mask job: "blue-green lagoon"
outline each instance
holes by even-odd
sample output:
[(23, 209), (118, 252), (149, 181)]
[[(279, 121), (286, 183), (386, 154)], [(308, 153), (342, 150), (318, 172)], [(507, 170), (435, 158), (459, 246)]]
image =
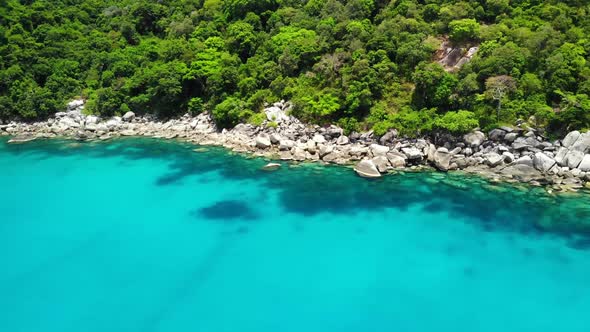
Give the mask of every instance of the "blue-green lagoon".
[(147, 139), (129, 139), (92, 143), (49, 140), (11, 146), (0, 140), (0, 330), (13, 332), (148, 331), (269, 331), (445, 331), (462, 332), (533, 331), (588, 332), (590, 324), (590, 194), (550, 195), (540, 188), (489, 184), (483, 180), (458, 174), (406, 173), (369, 181), (358, 177), (349, 168), (289, 163), (274, 172), (260, 170), (267, 161), (236, 155), (219, 148), (200, 148), (184, 143)]

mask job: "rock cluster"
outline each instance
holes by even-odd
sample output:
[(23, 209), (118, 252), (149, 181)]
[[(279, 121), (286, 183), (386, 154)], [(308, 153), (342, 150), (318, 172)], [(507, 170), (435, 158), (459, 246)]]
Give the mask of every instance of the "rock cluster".
[(414, 169), (433, 167), (441, 171), (458, 170), (481, 174), (499, 180), (529, 182), (533, 184), (550, 184), (559, 189), (570, 190), (581, 188), (590, 180), (590, 133), (571, 132), (562, 140), (550, 142), (533, 129), (502, 127), (486, 134), (477, 130), (458, 138), (437, 140), (437, 146), (428, 138), (409, 139), (399, 137), (394, 129), (377, 138), (372, 132), (345, 134), (342, 129), (334, 125), (322, 127), (315, 125), (306, 125), (288, 114), (290, 103), (279, 102), (265, 109), (268, 119), (262, 126), (239, 124), (230, 130), (218, 130), (210, 114), (205, 112), (195, 116), (185, 115), (179, 118), (165, 121), (136, 115), (129, 111), (122, 117), (113, 117), (105, 119), (82, 113), (83, 103), (71, 103), (66, 112), (61, 112), (46, 121), (34, 123), (11, 122), (0, 126), (0, 135), (12, 135), (11, 142), (22, 142), (38, 138), (67, 137), (79, 140), (104, 140), (120, 136), (145, 136), (170, 139), (176, 138), (204, 145), (220, 145), (238, 152), (247, 152), (276, 159), (299, 161), (318, 161), (337, 164), (356, 164), (355, 171), (361, 176), (376, 177), (395, 169)]

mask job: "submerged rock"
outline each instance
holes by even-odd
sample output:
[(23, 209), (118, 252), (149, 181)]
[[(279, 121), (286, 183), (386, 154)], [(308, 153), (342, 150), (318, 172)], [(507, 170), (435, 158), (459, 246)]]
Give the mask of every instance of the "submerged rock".
[(263, 165), (263, 170), (275, 170), (281, 167), (281, 164), (277, 163), (271, 163), (273, 162), (269, 163), (264, 166)]
[(500, 171), (501, 174), (515, 178), (516, 178), (524, 182), (528, 182), (534, 180), (542, 179), (543, 177), (541, 173), (533, 167), (525, 164), (512, 164), (507, 166)]
[(31, 141), (37, 139), (33, 136), (29, 135), (18, 135), (8, 140), (8, 143), (22, 143)]

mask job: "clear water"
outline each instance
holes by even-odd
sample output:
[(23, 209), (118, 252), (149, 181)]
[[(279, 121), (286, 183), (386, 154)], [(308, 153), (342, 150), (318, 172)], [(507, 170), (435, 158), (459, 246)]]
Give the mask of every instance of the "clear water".
[(468, 331), (590, 331), (590, 245), (586, 221), (590, 221), (589, 195), (548, 196), (540, 190), (494, 186), (468, 176), (432, 174), (402, 174), (373, 181), (357, 178), (349, 168), (302, 165), (293, 168), (286, 164), (274, 173), (260, 170), (265, 161), (233, 155), (219, 149), (195, 152), (192, 145), (160, 141), (132, 139), (106, 143), (36, 142), (19, 145), (0, 144), (0, 330), (5, 331), (132, 331)]

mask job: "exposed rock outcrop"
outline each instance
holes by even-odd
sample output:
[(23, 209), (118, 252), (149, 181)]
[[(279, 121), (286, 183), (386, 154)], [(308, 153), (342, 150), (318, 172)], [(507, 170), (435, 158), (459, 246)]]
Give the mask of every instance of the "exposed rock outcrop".
[(503, 127), (492, 130), (487, 137), (482, 131), (474, 131), (461, 137), (438, 138), (431, 140), (427, 137), (416, 139), (398, 137), (397, 132), (391, 130), (381, 137), (376, 137), (372, 132), (344, 134), (342, 129), (336, 126), (323, 127), (305, 124), (285, 112), (289, 104), (284, 102), (270, 106), (280, 108), (284, 115), (263, 122), (262, 126), (240, 124), (231, 129), (218, 130), (210, 113), (205, 112), (195, 116), (186, 115), (179, 118), (165, 121), (141, 116), (127, 114), (122, 117), (101, 118), (96, 116), (82, 114), (83, 103), (77, 102), (70, 105), (66, 112), (60, 112), (46, 121), (34, 123), (24, 123), (12, 122), (0, 124), (0, 135), (12, 135), (11, 144), (41, 138), (64, 137), (80, 140), (105, 140), (120, 136), (143, 136), (183, 140), (205, 145), (220, 145), (238, 152), (245, 152), (277, 159), (293, 161), (314, 161), (337, 164), (357, 164), (356, 170), (361, 176), (376, 177), (393, 169), (432, 167), (442, 171), (463, 170), (498, 179), (517, 181), (545, 183), (569, 190), (580, 188), (590, 179), (590, 133), (571, 132), (559, 141), (549, 142), (537, 130)]
[(361, 160), (355, 167), (354, 169), (357, 173), (358, 174), (363, 177), (376, 178), (381, 176), (381, 174), (373, 161), (365, 159), (366, 160)]

